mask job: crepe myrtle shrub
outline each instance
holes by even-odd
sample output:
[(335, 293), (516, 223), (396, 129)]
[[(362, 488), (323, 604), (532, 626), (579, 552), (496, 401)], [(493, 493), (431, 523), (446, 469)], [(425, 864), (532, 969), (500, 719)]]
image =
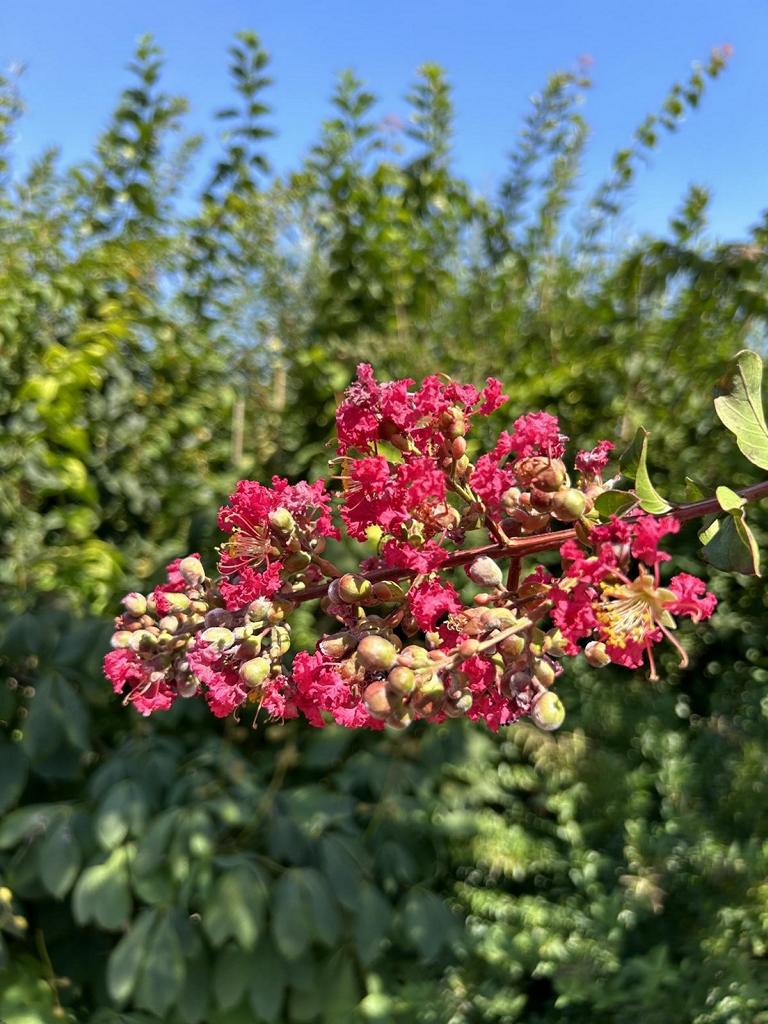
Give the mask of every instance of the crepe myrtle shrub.
[[(652, 486), (647, 465), (648, 434), (642, 429), (616, 465), (611, 440), (567, 457), (568, 439), (550, 412), (526, 412), (500, 433), (491, 451), (476, 453), (470, 439), (473, 420), (495, 413), (506, 401), (501, 382), (490, 377), (482, 391), (437, 373), (416, 387), (411, 379), (380, 383), (369, 365), (361, 364), (336, 411), (337, 455), (331, 462), (334, 489), (323, 481), (290, 483), (275, 476), (270, 485), (241, 480), (217, 520), (224, 535), (216, 577), (209, 577), (196, 553), (169, 564), (166, 581), (148, 595), (127, 594), (104, 666), (115, 691), (143, 715), (168, 709), (178, 699), (201, 699), (220, 718), (250, 707), (276, 721), (302, 716), (319, 728), (333, 721), (348, 728), (403, 729), (419, 718), (435, 723), (460, 716), (485, 722), (493, 731), (526, 715), (542, 730), (558, 729), (566, 715), (555, 689), (566, 659), (581, 656), (596, 670), (610, 664), (657, 673), (654, 651), (658, 643), (672, 644), (684, 665), (688, 657), (675, 632), (680, 619), (705, 620), (717, 604), (702, 578), (668, 570), (669, 555), (662, 545), (689, 520), (702, 518), (703, 557), (717, 568), (759, 574), (758, 552), (744, 517), (744, 505), (768, 493), (768, 481), (736, 492), (722, 485), (711, 498), (688, 480), (688, 502), (672, 504)], [(768, 435), (761, 403), (762, 362), (756, 352), (740, 352), (716, 387), (715, 410), (749, 460), (768, 470)], [(339, 624), (337, 630), (319, 637), (314, 650), (291, 653), (291, 614), (301, 602), (319, 599), (322, 610)], [(327, 557), (326, 544), (345, 535), (362, 550), (357, 571), (344, 573)], [(558, 564), (539, 565), (537, 555), (557, 552)]]

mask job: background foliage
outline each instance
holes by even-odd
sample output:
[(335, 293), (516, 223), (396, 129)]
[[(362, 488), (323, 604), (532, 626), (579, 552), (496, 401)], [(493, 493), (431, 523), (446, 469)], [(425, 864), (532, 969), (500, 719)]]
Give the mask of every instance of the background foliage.
[[(438, 368), (479, 383), (490, 372), (503, 378), (513, 399), (494, 427), (527, 409), (548, 408), (582, 447), (603, 436), (628, 439), (640, 422), (651, 428), (655, 479), (673, 493), (687, 473), (708, 485), (750, 483), (754, 472), (715, 423), (708, 395), (726, 357), (766, 338), (768, 220), (763, 216), (748, 237), (723, 244), (706, 234), (707, 191), (692, 185), (662, 237), (638, 236), (627, 227), (625, 206), (646, 155), (695, 108), (724, 63), (719, 54), (677, 86), (616, 154), (605, 181), (585, 204), (574, 197), (588, 131), (580, 103), (589, 84), (584, 68), (554, 74), (534, 102), (494, 195), (480, 195), (452, 169), (452, 94), (440, 67), (424, 65), (408, 95), (413, 117), (402, 132), (377, 123), (373, 96), (350, 72), (340, 76), (316, 143), (295, 173), (277, 178), (269, 169), (268, 60), (256, 36), (245, 33), (231, 48), (233, 106), (219, 113), (221, 145), (201, 194), (192, 199), (187, 181), (200, 142), (183, 134), (184, 101), (162, 92), (160, 53), (143, 39), (111, 121), (86, 165), (62, 168), (53, 150), (25, 169), (12, 165), (12, 137), (22, 107), (12, 81), (0, 95), (0, 580), (3, 628), (0, 643), (0, 1019), (17, 1024), (73, 1019), (98, 1024), (297, 1022), (609, 1022), (751, 1024), (768, 1021), (768, 863), (765, 756), (768, 745), (766, 602), (761, 581), (711, 574), (722, 604), (712, 623), (687, 636), (693, 664), (682, 674), (669, 662), (662, 684), (618, 673), (573, 672), (562, 686), (569, 727), (554, 738), (520, 724), (496, 736), (456, 723), (389, 736), (222, 723), (185, 704), (147, 722), (117, 706), (99, 672), (109, 626), (102, 616), (126, 588), (150, 586), (169, 557), (212, 546), (215, 509), (239, 476), (325, 474), (335, 399), (360, 359), (371, 359), (380, 375), (415, 376)], [(677, 543), (682, 568), (697, 565), (694, 530)]]

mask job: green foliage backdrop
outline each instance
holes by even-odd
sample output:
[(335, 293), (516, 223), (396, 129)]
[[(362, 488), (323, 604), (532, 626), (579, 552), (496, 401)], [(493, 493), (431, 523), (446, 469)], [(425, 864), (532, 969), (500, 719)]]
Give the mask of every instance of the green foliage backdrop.
[[(627, 229), (626, 205), (645, 156), (690, 114), (725, 63), (719, 53), (677, 85), (616, 154), (605, 181), (585, 203), (576, 197), (587, 131), (581, 100), (589, 85), (585, 69), (554, 74), (533, 104), (494, 196), (480, 195), (452, 169), (452, 92), (440, 67), (424, 65), (408, 95), (412, 118), (399, 133), (378, 123), (372, 94), (349, 72), (339, 79), (316, 143), (295, 173), (277, 178), (269, 169), (268, 60), (256, 36), (244, 32), (231, 49), (233, 103), (220, 114), (221, 148), (194, 203), (187, 186), (200, 142), (183, 134), (183, 101), (162, 92), (160, 54), (143, 39), (112, 120), (87, 164), (66, 168), (51, 151), (26, 168), (14, 167), (12, 140), (21, 105), (12, 81), (0, 92), (0, 677), (0, 1018), (12, 1024), (52, 1022), (214, 1024), (374, 1021), (380, 1024), (506, 1022), (757, 1024), (768, 1021), (768, 824), (764, 764), (768, 743), (766, 601), (761, 581), (711, 574), (722, 605), (712, 623), (685, 638), (693, 654), (685, 673), (668, 662), (661, 684), (623, 673), (573, 672), (563, 686), (569, 722), (555, 738), (520, 724), (496, 736), (455, 723), (390, 736), (220, 722), (185, 704), (148, 722), (118, 707), (100, 673), (110, 608), (124, 589), (150, 586), (171, 556), (211, 547), (216, 507), (240, 476), (325, 474), (335, 397), (364, 358), (383, 376), (445, 371), (476, 383), (491, 373), (504, 379), (513, 400), (496, 419), (546, 407), (583, 447), (603, 436), (629, 439), (640, 422), (651, 428), (654, 478), (746, 485), (755, 472), (714, 424), (709, 391), (726, 358), (745, 345), (763, 346), (768, 318), (768, 219), (739, 241), (722, 244), (706, 234), (707, 191), (692, 185), (661, 237), (638, 236)], [(682, 568), (697, 564), (691, 530), (676, 545)]]

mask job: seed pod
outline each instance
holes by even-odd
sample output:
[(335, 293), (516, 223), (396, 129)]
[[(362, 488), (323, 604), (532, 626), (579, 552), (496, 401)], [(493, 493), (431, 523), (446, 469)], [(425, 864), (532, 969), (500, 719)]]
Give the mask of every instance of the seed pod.
[(552, 508), (552, 513), (557, 520), (563, 522), (571, 522), (579, 519), (584, 513), (586, 509), (586, 498), (582, 492), (574, 488), (564, 488), (556, 493), (553, 497)]
[(239, 675), (248, 688), (257, 688), (265, 681), (270, 672), (271, 664), (268, 658), (260, 657), (243, 662), (240, 666), (239, 671)]
[(611, 661), (609, 654), (608, 656), (606, 645), (600, 641), (590, 641), (585, 647), (584, 652), (586, 659), (590, 666), (597, 668), (601, 668), (607, 666)]
[(504, 577), (501, 569), (493, 559), (487, 556), (477, 556), (467, 569), (467, 573), (470, 579), (477, 585), (491, 589), (496, 589), (502, 586)]
[(562, 726), (565, 716), (565, 709), (558, 696), (552, 691), (547, 691), (538, 696), (532, 704), (530, 716), (534, 723), (541, 729), (545, 731), (554, 731)]
[(121, 602), (126, 611), (131, 615), (139, 617), (145, 614), (147, 610), (147, 598), (142, 594), (135, 592), (131, 592), (123, 597)]
[(390, 693), (400, 696), (405, 696), (411, 693), (414, 689), (416, 685), (416, 679), (412, 670), (402, 665), (397, 665), (390, 670), (387, 679), (387, 688)]
[(288, 534), (295, 529), (295, 521), (289, 510), (283, 507), (280, 507), (269, 513), (268, 519), (271, 527), (280, 532)]
[(200, 635), (202, 640), (213, 645), (221, 651), (227, 650), (232, 647), (235, 641), (233, 632), (228, 628), (215, 626), (204, 630)]
[(372, 589), (370, 581), (364, 577), (353, 573), (347, 573), (338, 580), (337, 593), (339, 599), (343, 602), (349, 604), (359, 604), (366, 600), (370, 595)]
[(200, 560), (193, 556), (189, 556), (180, 560), (178, 568), (180, 573), (187, 584), (192, 587), (197, 587), (201, 585), (206, 578), (204, 568)]
[(386, 689), (386, 684), (382, 681), (377, 681), (368, 685), (363, 694), (363, 699), (368, 711), (371, 716), (380, 720), (387, 719), (392, 711), (389, 698)]
[(376, 635), (367, 635), (361, 640), (357, 649), (357, 658), (366, 670), (373, 672), (387, 671), (394, 666), (398, 653), (394, 645), (384, 638)]

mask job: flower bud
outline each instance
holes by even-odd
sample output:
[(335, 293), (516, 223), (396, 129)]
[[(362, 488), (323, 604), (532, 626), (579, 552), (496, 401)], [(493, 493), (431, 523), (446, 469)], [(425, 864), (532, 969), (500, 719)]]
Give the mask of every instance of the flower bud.
[(370, 715), (375, 718), (382, 720), (387, 719), (392, 710), (386, 688), (386, 684), (382, 681), (378, 681), (368, 685), (363, 694), (363, 699)]
[(372, 589), (370, 581), (364, 577), (360, 575), (352, 573), (348, 573), (339, 578), (336, 590), (338, 598), (343, 602), (349, 604), (359, 604), (366, 600), (370, 595)]
[(520, 634), (512, 634), (501, 640), (497, 646), (497, 650), (507, 662), (512, 661), (521, 655), (525, 647), (525, 638)]
[(158, 645), (157, 637), (152, 633), (147, 630), (141, 629), (131, 633), (130, 638), (129, 645), (132, 650), (137, 653), (146, 653), (155, 649)]
[(472, 638), (468, 638), (459, 645), (457, 649), (462, 658), (469, 658), (476, 654), (481, 643), (476, 639)]
[(466, 691), (454, 698), (449, 698), (446, 703), (443, 709), (448, 717), (460, 717), (466, 714), (471, 709), (473, 702), (472, 694)]
[(265, 598), (258, 598), (248, 605), (246, 611), (246, 618), (252, 622), (264, 622), (269, 616), (271, 609), (271, 602)]
[(206, 578), (204, 568), (201, 561), (197, 558), (193, 556), (189, 556), (180, 560), (178, 568), (182, 577), (190, 587), (197, 587), (201, 585)]
[(284, 569), (290, 573), (300, 572), (311, 564), (311, 555), (303, 550), (295, 552), (287, 557), (283, 564)]
[(439, 422), (443, 432), (450, 440), (462, 436), (466, 433), (467, 426), (463, 410), (457, 406), (452, 406), (441, 414)]
[(567, 641), (560, 629), (556, 628), (547, 633), (543, 642), (543, 650), (553, 658), (562, 658), (567, 652)]
[(554, 683), (556, 676), (556, 672), (554, 666), (550, 660), (546, 658), (537, 658), (534, 663), (533, 672), (534, 677), (539, 684), (548, 688)]
[(271, 631), (270, 636), (270, 645), (269, 652), (271, 657), (276, 660), (285, 654), (290, 650), (291, 642), (290, 630), (284, 626), (274, 626)]
[(170, 634), (175, 634), (179, 628), (180, 624), (180, 620), (174, 615), (167, 615), (160, 619), (157, 626), (162, 630)]
[(459, 477), (465, 475), (469, 469), (470, 464), (468, 456), (465, 454), (457, 460), (455, 466), (456, 473)]
[(405, 696), (411, 693), (414, 689), (416, 685), (416, 679), (412, 670), (401, 665), (397, 665), (389, 671), (387, 679), (387, 688), (389, 692), (399, 696)]
[(180, 678), (176, 680), (176, 690), (179, 696), (184, 699), (189, 699), (193, 697), (198, 693), (199, 687), (199, 681), (195, 676), (190, 675), (185, 678)]
[(552, 691), (546, 691), (538, 696), (534, 701), (531, 708), (530, 717), (539, 728), (545, 731), (554, 731), (562, 726), (565, 716), (565, 709), (558, 696)]
[(318, 649), (324, 656), (335, 660), (339, 660), (352, 651), (356, 645), (350, 633), (345, 632), (325, 636), (318, 642)]
[(138, 617), (144, 615), (147, 611), (147, 598), (142, 594), (135, 592), (131, 592), (123, 597), (121, 602), (126, 611), (131, 615)]
[(501, 569), (493, 559), (487, 556), (478, 556), (473, 561), (467, 570), (467, 574), (472, 581), (480, 586), (491, 589), (496, 589), (502, 586), (503, 582), (503, 574)]
[(595, 668), (601, 668), (607, 666), (611, 661), (609, 654), (608, 656), (606, 645), (600, 641), (591, 641), (584, 647), (584, 654), (589, 665)]
[(221, 651), (227, 650), (233, 646), (235, 639), (233, 632), (229, 629), (225, 627), (214, 626), (206, 629), (199, 635), (204, 642), (211, 644)]
[(123, 649), (129, 647), (133, 633), (132, 631), (122, 630), (118, 630), (111, 636), (110, 645), (113, 649)]
[(283, 507), (280, 507), (269, 513), (268, 520), (272, 528), (286, 534), (291, 533), (295, 528), (295, 521), (289, 510)]
[(451, 453), (454, 460), (458, 460), (465, 455), (467, 448), (467, 444), (466, 439), (462, 436), (454, 438), (451, 444)]
[(425, 672), (420, 679), (417, 675), (417, 690), (413, 698), (413, 704), (423, 717), (429, 717), (441, 709), (446, 699), (445, 687), (436, 674)]
[(217, 627), (230, 620), (230, 615), (225, 609), (216, 607), (211, 609), (205, 614), (204, 621), (205, 627)]
[(564, 488), (556, 493), (553, 497), (552, 506), (552, 513), (556, 519), (562, 522), (571, 522), (579, 519), (584, 513), (586, 509), (586, 498), (580, 490), (573, 488)]
[(397, 659), (398, 653), (394, 645), (383, 637), (375, 635), (367, 635), (361, 640), (357, 648), (357, 657), (360, 663), (369, 672), (386, 672), (393, 667)]
[(172, 592), (163, 594), (165, 598), (173, 611), (186, 611), (190, 608), (191, 602), (190, 598), (185, 593)]
[(516, 461), (513, 468), (516, 476), (521, 485), (528, 487), (534, 487), (543, 491), (557, 491), (567, 483), (568, 477), (565, 465), (560, 459), (551, 459), (546, 456), (528, 456)]
[(374, 603), (392, 603), (401, 604), (405, 597), (405, 594), (401, 586), (395, 582), (391, 581), (380, 581), (373, 584), (369, 595)]
[(530, 493), (530, 505), (539, 512), (548, 512), (552, 508), (555, 495), (551, 492), (532, 487)]
[(416, 669), (425, 667), (430, 664), (429, 653), (423, 648), (417, 645), (408, 645), (400, 651), (397, 660), (398, 664), (409, 668)]
[(267, 658), (259, 657), (243, 662), (240, 666), (239, 671), (239, 675), (243, 682), (250, 688), (257, 688), (264, 682), (270, 673), (271, 663)]

